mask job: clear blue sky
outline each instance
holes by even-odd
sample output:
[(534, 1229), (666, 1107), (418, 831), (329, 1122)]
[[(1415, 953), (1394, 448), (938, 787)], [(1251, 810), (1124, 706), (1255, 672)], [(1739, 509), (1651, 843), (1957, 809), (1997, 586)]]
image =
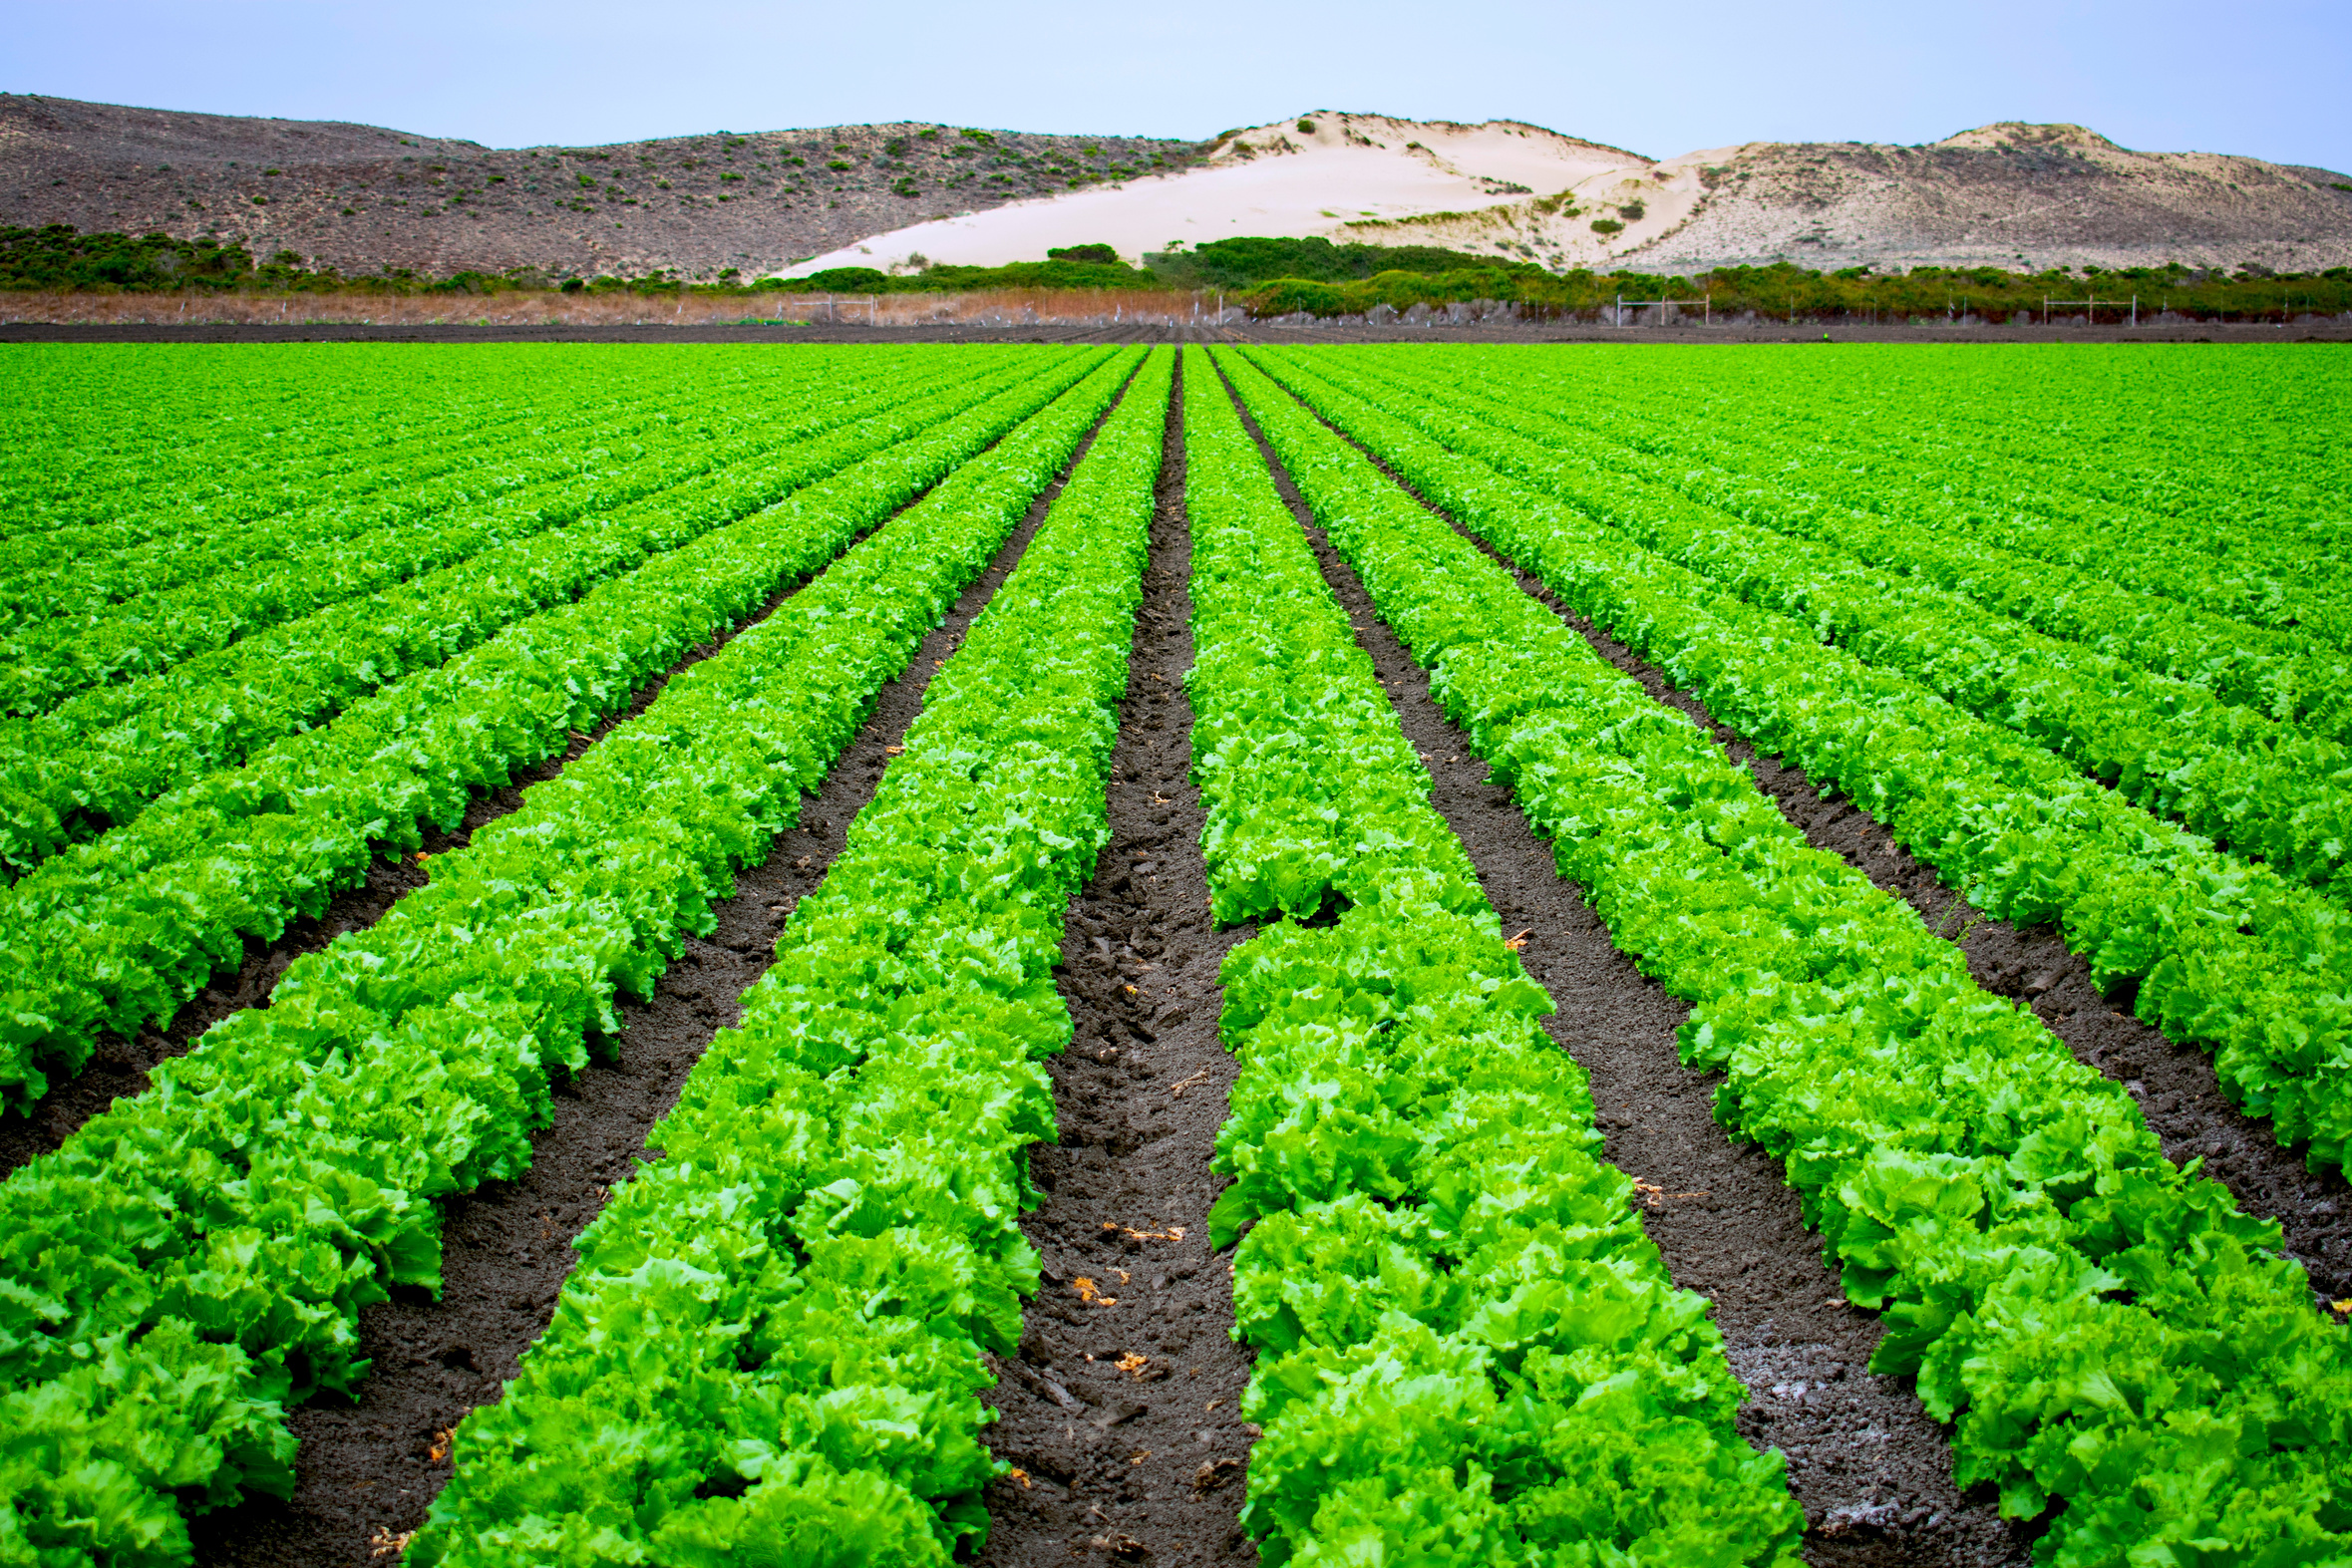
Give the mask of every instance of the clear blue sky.
[(1463, 121), (1512, 117), (1658, 157), (1748, 140), (1923, 142), (1996, 120), (2078, 121), (2131, 148), (2231, 153), (2352, 170), (2352, 12), (2297, 0), (2245, 14), (2201, 4), (1985, 3), (1961, 7), (1524, 4), (997, 5), (904, 0), (882, 5), (665, 5), (605, 0), (368, 3), (339, 0), (118, 0), (96, 9), (15, 1), (0, 36), (0, 90), (204, 112), (356, 121), (503, 146), (599, 143), (724, 129), (744, 131), (904, 119), (1048, 132), (1200, 137), (1321, 107)]

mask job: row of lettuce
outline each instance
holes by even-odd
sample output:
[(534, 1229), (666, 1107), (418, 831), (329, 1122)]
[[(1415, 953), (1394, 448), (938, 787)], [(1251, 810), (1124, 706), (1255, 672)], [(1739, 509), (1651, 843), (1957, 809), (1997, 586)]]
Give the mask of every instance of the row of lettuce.
[[(1999, 721), (1999, 670), (1957, 704), (1908, 670), (1917, 648), (1933, 645), (1936, 603), (1925, 592), (1893, 597), (1880, 611), (1883, 638), (1837, 638), (1836, 596), (1810, 581), (1786, 592), (1769, 582), (1776, 535), (1732, 532), (1734, 550), (1709, 548), (1737, 523), (1693, 527), (1672, 491), (1606, 485), (1570, 458), (1545, 468), (1540, 452), (1483, 421), (1479, 405), (1384, 380), (1375, 405), (1324, 374), (1330, 363), (1272, 356), (1268, 369), (1462, 522), (1493, 535), (1569, 603), (1651, 659), (1741, 733), (1845, 790), (1982, 910), (2024, 924), (2055, 920), (2102, 986), (2134, 985), (2139, 1016), (2213, 1052), (2223, 1087), (2247, 1113), (2269, 1117), (2281, 1142), (2305, 1145), (2313, 1166), (2343, 1165), (2352, 1151), (2352, 1085), (2338, 1064), (2349, 1038), (2341, 998), (2352, 983), (2352, 926), (2331, 861), (2320, 861), (2324, 892), (2280, 873), (2301, 868), (2250, 861), (2271, 802), (2243, 785), (2215, 796), (2245, 825), (2237, 854), (2135, 805), (2042, 740), (2067, 717), (2059, 707), (2038, 734), (2030, 703), (2009, 710), (2026, 735)], [(2306, 734), (2249, 748), (2275, 765), (2256, 779), (2284, 792), (2293, 760), (2325, 755), (2334, 744)], [(2299, 829), (2340, 809), (2343, 784), (2325, 777), (2302, 781), (2286, 826)], [(1962, 645), (1952, 663), (1962, 667), (1981, 650)], [(1542, 470), (1541, 489), (1512, 475)]]
[(314, 542), (277, 566), (212, 578), (120, 605), (71, 643), (131, 654), (142, 668), (70, 658), (52, 667), (19, 666), (19, 684), (84, 682), (83, 690), (43, 712), (0, 721), (0, 859), (22, 874), (65, 847), (134, 822), (154, 800), (333, 718), (353, 702), (473, 649), (533, 614), (570, 603), (597, 585), (919, 434), (1018, 382), (1033, 368), (1016, 361), (936, 375), (882, 375), (877, 385), (764, 398), (736, 415), (743, 429), (729, 440), (685, 444), (682, 461), (650, 460), (403, 524), (372, 527), (345, 541)]
[[(656, 669), (743, 617), (927, 484), (928, 491), (756, 624), (664, 686), (657, 700), (453, 852), (379, 922), (291, 965), (266, 1009), (234, 1014), (128, 1098), (0, 1184), (0, 1543), (45, 1562), (164, 1563), (188, 1559), (183, 1511), (292, 1488), (294, 1444), (283, 1408), (362, 1378), (355, 1314), (395, 1285), (439, 1287), (439, 1199), (521, 1170), (550, 1111), (550, 1075), (581, 1066), (618, 1031), (617, 994), (647, 995), (686, 932), (707, 932), (735, 865), (765, 853), (954, 596), (986, 563), (1119, 392), (1139, 356), (1062, 355), (1025, 410), (1002, 407), (880, 456), (758, 524), (719, 532), (583, 602), (613, 613), (591, 640), (614, 670), (646, 643), (667, 643)], [(515, 716), (480, 715), (481, 731), (523, 727), (535, 704), (525, 695)], [(423, 784), (463, 796), (455, 758)], [(571, 699), (557, 682), (551, 707), (558, 737)]]
[(996, 595), (926, 691), (924, 708), (819, 889), (796, 906), (769, 974), (746, 995), (743, 1026), (720, 1033), (649, 1141), (660, 1153), (588, 1229), (552, 1322), (501, 1402), (468, 1417), (454, 1438), (454, 1475), (407, 1554), (412, 1562), (945, 1563), (986, 1534), (979, 1491), (1000, 1468), (980, 1446), (987, 1353), (1012, 1354), (1040, 1263), (1016, 1221), (1031, 1202), (1026, 1146), (1053, 1135), (1052, 1088), (1040, 1061), (1069, 1043), (1072, 1021), (1052, 981), (1069, 902), (1109, 837), (1105, 788), (1148, 544), (1174, 363), (1165, 349), (1149, 360)]
[[(2313, 670), (2282, 690), (2276, 665), (2310, 649), (2335, 654), (2352, 645), (2352, 588), (2335, 569), (2346, 527), (2341, 501), (2352, 468), (2328, 440), (2332, 414), (2352, 392), (2352, 374), (2325, 354), (2299, 349), (2245, 363), (2167, 353), (2138, 364), (2036, 348), (1989, 359), (1959, 350), (1862, 349), (1834, 367), (1796, 355), (1663, 365), (1634, 356), (1607, 355), (1565, 366), (1520, 349), (1480, 346), (1450, 356), (1451, 385), (1542, 412), (1597, 458), (1684, 489), (1691, 499), (1785, 531), (1828, 536), (1877, 520), (1908, 524), (1906, 533), (1868, 535), (1905, 572), (1982, 571), (1985, 556), (1965, 555), (1947, 565), (1903, 551), (1968, 540), (1984, 551), (2042, 563), (2069, 599), (2100, 585), (2181, 617), (2133, 637), (2133, 657), (2147, 657), (2176, 634), (2180, 675), (2194, 680), (2203, 660), (2266, 659), (2259, 687), (2266, 702), (2309, 703), (2341, 680), (2331, 669)], [(1365, 360), (1395, 371), (1412, 357), (1376, 348)]]
[[(418, 464), (394, 453), (360, 472), (334, 475), (312, 495), (274, 484), (257, 496), (267, 515), (169, 516), (170, 533), (130, 550), (94, 552), (76, 529), (20, 541), (37, 550), (37, 563), (5, 582), (19, 621), (0, 644), (9, 665), (0, 700), (11, 714), (38, 714), (75, 693), (152, 673), (319, 608), (411, 579), (494, 546), (625, 505), (766, 451), (767, 419), (780, 415), (788, 425), (826, 408), (826, 390), (812, 378), (797, 386), (766, 382), (730, 389), (672, 385), (630, 407), (586, 407), (551, 431), (539, 423), (518, 441), (483, 440), (475, 462)], [(696, 409), (691, 425), (676, 416), (681, 407)], [(419, 467), (452, 469), (437, 478)]]
[(1212, 907), (1219, 922), (1272, 921), (1225, 961), (1222, 1032), (1242, 1063), (1214, 1167), (1233, 1177), (1210, 1214), (1215, 1243), (1233, 1242), (1236, 1333), (1259, 1351), (1242, 1410), (1260, 1424), (1241, 1521), (1267, 1562), (1751, 1563), (1793, 1568), (1804, 1516), (1786, 1490), (1782, 1455), (1752, 1450), (1733, 1425), (1743, 1396), (1702, 1298), (1675, 1287), (1635, 1213), (1630, 1180), (1601, 1161), (1586, 1078), (1537, 1022), (1551, 1007), (1504, 938), (1463, 844), (1429, 802), (1430, 780), (1216, 374), (1196, 355), (1187, 367), (1184, 403), (1196, 665), (1187, 680)]
[[(150, 449), (95, 456), (82, 445), (95, 432), (62, 411), (43, 409), (11, 422), (27, 446), (9, 484), (8, 533), (0, 541), (0, 574), (12, 636), (59, 615), (87, 622), (114, 606), (218, 574), (231, 565), (260, 566), (310, 546), (643, 456), (639, 439), (704, 398), (726, 410), (759, 388), (791, 389), (795, 376), (695, 375), (682, 365), (621, 386), (604, 377), (547, 378), (542, 368), (494, 357), (485, 363), (481, 404), (468, 410), (434, 405), (431, 380), (412, 374), (354, 375), (334, 418), (223, 416), (213, 412), (226, 393), (193, 370), (193, 388), (147, 417), (124, 411)], [(137, 352), (104, 378), (62, 378), (53, 363), (28, 367), (33, 384), (52, 398), (68, 390), (105, 413), (120, 410), (128, 373), (148, 368)], [(321, 365), (286, 366), (276, 379), (318, 388)], [(403, 391), (426, 408), (402, 419), (382, 405)], [(64, 463), (36, 464), (61, 446), (72, 450)]]
[[(545, 357), (498, 349), (481, 358), (475, 378), (460, 378), (429, 349), (422, 358), (354, 356), (348, 346), (283, 345), (262, 360), (220, 347), (118, 345), (98, 356), (66, 344), (16, 346), (14, 400), (0, 415), (0, 570), (12, 584), (31, 568), (69, 569), (74, 557), (152, 543), (165, 567), (172, 551), (215, 543), (215, 529), (343, 493), (359, 495), (472, 468), (530, 436), (535, 424), (559, 432), (597, 406), (623, 415), (636, 387), (657, 398), (673, 387), (710, 386), (709, 371), (639, 361), (608, 377), (575, 363), (567, 376), (548, 376)], [(757, 377), (756, 366), (734, 366), (718, 386)], [(329, 368), (336, 370), (334, 398), (318, 396)]]
[[(1375, 353), (1360, 363), (1375, 374), (1346, 380), (1367, 390), (1395, 385), (1411, 400), (1459, 401), (1481, 423), (1482, 458), (1526, 482), (1566, 495), (1571, 475), (1590, 475), (1587, 506), (1624, 492), (1652, 496), (1661, 514), (1888, 594), (1914, 598), (1939, 622), (1939, 637), (2014, 642), (2006, 658), (2140, 687), (2141, 709), (2220, 744), (2245, 744), (2221, 725), (2274, 718), (2338, 743), (2352, 737), (2352, 668), (2335, 603), (2345, 590), (2333, 573), (2315, 572), (2319, 540), (2272, 528), (2242, 539), (2243, 523), (2198, 516), (2136, 514), (2107, 497), (2019, 494), (2025, 462), (1999, 465), (1964, 498), (1943, 487), (1942, 455), (1908, 450), (1857, 458), (1850, 437), (1840, 451), (1820, 428), (1782, 435), (1751, 415), (1737, 438), (1682, 428), (1662, 440), (1651, 409), (1634, 419), (1551, 377), (1478, 376), (1476, 362), (1439, 381), (1428, 362)], [(2134, 587), (2088, 559), (2087, 542), (2165, 561), (2155, 588)], [(2064, 471), (2092, 467), (2045, 450), (2035, 468)], [(1992, 505), (2010, 508), (2007, 528), (1988, 527)], [(2245, 718), (2213, 714), (2213, 703), (2250, 710)], [(1838, 622), (1838, 640), (1859, 639)]]
[[(310, 658), (236, 672), (220, 684), (168, 671), (159, 686), (183, 691), (190, 732), (137, 745), (149, 716), (131, 714), (115, 748), (62, 751), (60, 785), (89, 790), (123, 781), (126, 811), (142, 805), (132, 785), (160, 782), (171, 787), (112, 831), (51, 856), (0, 894), (0, 945), (11, 971), (0, 987), (0, 1090), (19, 1103), (38, 1097), (50, 1072), (77, 1070), (103, 1034), (169, 1017), (220, 968), (240, 962), (247, 936), (273, 941), (291, 918), (322, 913), (333, 894), (362, 880), (379, 852), (419, 847), (422, 823), (456, 829), (475, 790), (504, 784), (514, 771), (566, 752), (575, 735), (625, 708), (642, 685), (965, 463), (1088, 372), (1094, 356), (1056, 351), (990, 370), (826, 439), (741, 464), (700, 490), (539, 538), (514, 573), (565, 587), (536, 596), (466, 578), (412, 605), (415, 642), (441, 631), (470, 650), (369, 691), (385, 649), (365, 635), (386, 600), (368, 600), (350, 646), (321, 643)], [(302, 728), (338, 702), (350, 703), (328, 723)], [(404, 635), (397, 618), (374, 629)]]
[[(837, 555), (831, 568), (452, 854), (380, 923), (292, 967), (267, 1012), (241, 1014), (0, 1191), (1, 1547), (52, 1563), (185, 1561), (184, 1512), (292, 1485), (286, 1404), (360, 1380), (355, 1314), (394, 1284), (438, 1286), (438, 1199), (524, 1168), (556, 1076), (604, 1048), (619, 991), (641, 994), (832, 765), (889, 679), (1137, 372), (1091, 455), (955, 657), (833, 870), (651, 1143), (663, 1156), (615, 1194), (521, 1379), (460, 1429), (456, 1476), (410, 1551), (426, 1562), (950, 1559), (984, 1537), (983, 1352), (1010, 1353), (1037, 1263), (1018, 1229), (1026, 1144), (1053, 1132), (1042, 1059), (1069, 1038), (1051, 974), (1067, 898), (1094, 865), (1174, 358), (1056, 353), (938, 385), (901, 416), (809, 410), (810, 443), (601, 577), (602, 587), (370, 698), (20, 881), (12, 946), (52, 919), (90, 946), (40, 980), (93, 1030), (173, 1005), (213, 967), (466, 799), (624, 704), (643, 680)], [(1318, 420), (1318, 414), (1749, 732), (1820, 762), (1902, 835), (1971, 868), (1980, 903), (2060, 887), (2104, 974), (2160, 938), (2177, 969), (2231, 960), (2222, 922), (2252, 908), (2262, 1008), (2294, 1007), (2333, 953), (2326, 905), (2133, 812), (1931, 694), (1666, 557), (1725, 560), (1674, 484), (1608, 487), (1637, 465), (1543, 464), (1544, 432), (1406, 363), (1363, 370), (1306, 354), (1218, 355), (1338, 549), (1627, 951), (1694, 1007), (1685, 1056), (1729, 1073), (1720, 1115), (1783, 1159), (1855, 1299), (1887, 1316), (1879, 1370), (1914, 1374), (1931, 1411), (1958, 1422), (1959, 1481), (1993, 1483), (2013, 1515), (2065, 1504), (2043, 1550), (2053, 1563), (2339, 1554), (2352, 1354), (2266, 1226), (2163, 1154), (2128, 1097), (1970, 979), (1956, 952), (1834, 856), (1812, 850), (1706, 736), (1624, 677)], [(1243, 1521), (1271, 1561), (1794, 1562), (1803, 1513), (1732, 1424), (1741, 1397), (1702, 1299), (1674, 1289), (1599, 1141), (1582, 1074), (1543, 1034), (1547, 999), (1524, 975), (1222, 380), (1194, 354), (1183, 391), (1198, 665), (1188, 680), (1214, 916), (1270, 924), (1226, 962), (1224, 1035), (1244, 1064), (1215, 1163), (1232, 1178), (1211, 1225), (1235, 1253), (1236, 1332), (1260, 1351), (1245, 1410), (1261, 1425)], [(1826, 558), (1736, 518), (1754, 586)], [(2325, 1123), (2327, 1076), (2269, 1099)], [(1862, 614), (1842, 564), (1808, 592)]]
[[(1404, 422), (1556, 500), (1611, 523), (1654, 554), (1692, 568), (1752, 603), (1790, 618), (1871, 666), (1901, 673), (1958, 708), (2018, 734), (2155, 814), (2177, 820), (2340, 904), (2352, 896), (2352, 752), (2339, 737), (2352, 727), (2352, 657), (2327, 644), (2256, 652), (2266, 637), (2252, 628), (2149, 605), (2145, 596), (2072, 582), (2046, 564), (1871, 517), (1860, 527), (1818, 508), (1811, 537), (1794, 536), (1689, 499), (1685, 486), (1661, 485), (1578, 451), (1557, 424), (1499, 401), (1461, 399), (1425, 373), (1366, 378), (1326, 359), (1324, 368)], [(2173, 635), (2210, 633), (2200, 668), (2221, 691), (2151, 668)], [(2062, 607), (2074, 630), (2094, 642), (2147, 641), (2118, 653), (2039, 631), (2010, 611), (2038, 602)], [(1972, 591), (1963, 593), (1879, 562), (1941, 561)]]
[[(2223, 1188), (2168, 1161), (2126, 1090), (2080, 1064), (2031, 1015), (1976, 988), (1958, 951), (1836, 855), (1814, 849), (1703, 731), (1647, 694), (1251, 363), (1221, 355), (1304, 496), (1433, 682), (1433, 691), (1592, 899), (1616, 943), (1695, 1010), (1682, 1035), (1686, 1061), (1726, 1071), (1718, 1116), (1780, 1157), (1856, 1302), (1882, 1311), (1888, 1330), (1872, 1366), (1913, 1376), (1930, 1412), (1955, 1422), (1955, 1481), (1996, 1485), (2005, 1513), (2030, 1518), (2061, 1502), (2037, 1558), (2051, 1563), (2331, 1560), (2350, 1549), (2341, 1486), (2352, 1444), (2352, 1333), (2317, 1313), (2302, 1268), (2277, 1256), (2277, 1226), (2247, 1218)], [(1707, 615), (1736, 601), (1670, 565), (1638, 558), (1621, 536), (1502, 484), (1396, 422), (1381, 423), (1277, 355), (1265, 361), (1419, 490), (1458, 516), (1571, 605), (1655, 656), (1744, 731), (1754, 704), (1772, 699), (1834, 712), (1835, 687), (1754, 627)], [(1738, 640), (1757, 661), (1718, 681), (1734, 653), (1716, 639)]]

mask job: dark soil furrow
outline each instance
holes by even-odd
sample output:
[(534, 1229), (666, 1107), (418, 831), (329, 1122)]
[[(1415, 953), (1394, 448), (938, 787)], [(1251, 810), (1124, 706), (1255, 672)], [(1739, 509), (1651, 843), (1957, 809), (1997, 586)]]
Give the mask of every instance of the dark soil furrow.
[(1618, 951), (1576, 884), (1559, 876), (1550, 852), (1431, 697), (1428, 674), (1411, 659), (1267, 449), (1277, 486), (1298, 517), (1434, 782), (1433, 802), (1464, 841), (1507, 932), (1526, 934), (1521, 959), (1558, 1006), (1545, 1028), (1589, 1074), (1607, 1161), (1653, 1187), (1644, 1221), (1678, 1285), (1709, 1297), (1734, 1370), (1750, 1392), (1739, 1425), (1751, 1442), (1785, 1451), (1793, 1491), (1808, 1515), (1807, 1560), (1822, 1565), (1945, 1564), (1975, 1568), (2027, 1562), (2030, 1533), (2000, 1521), (1994, 1499), (1955, 1490), (1948, 1435), (1922, 1409), (1908, 1380), (1876, 1376), (1866, 1366), (1882, 1332), (1875, 1316), (1848, 1305), (1777, 1163), (1753, 1144), (1732, 1144), (1711, 1116), (1720, 1074), (1689, 1071), (1679, 1064), (1674, 1033), (1690, 1011)]
[(1220, 960), (1248, 931), (1216, 932), (1208, 921), (1199, 800), (1189, 782), (1191, 714), (1181, 684), (1192, 659), (1179, 384), (1172, 401), (1152, 543), (1108, 794), (1112, 836), (1066, 925), (1059, 985), (1075, 1021), (1074, 1045), (1053, 1063), (1060, 1142), (1035, 1146), (1030, 1169), (1047, 1198), (1023, 1225), (1044, 1259), (1041, 1292), (1028, 1308), (1018, 1359), (1000, 1363), (989, 1447), (1017, 1471), (988, 1489), (992, 1528), (981, 1563), (1026, 1568), (1091, 1559), (1176, 1564), (1248, 1563), (1256, 1556), (1235, 1525), (1252, 1431), (1236, 1412), (1251, 1358), (1233, 1343), (1230, 1262), (1210, 1249), (1205, 1214), (1224, 1182), (1207, 1169), (1236, 1069), (1218, 1041)]
[(448, 1433), (471, 1409), (499, 1400), (523, 1351), (543, 1333), (575, 1257), (570, 1241), (597, 1215), (612, 1184), (628, 1178), (642, 1160), (647, 1131), (675, 1102), (683, 1082), (719, 1029), (740, 1023), (742, 993), (765, 973), (795, 905), (823, 880), (853, 816), (872, 798), (891, 755), (918, 714), (931, 677), (1012, 569), (1094, 437), (1091, 432), (1063, 471), (1040, 496), (983, 574), (968, 586), (898, 677), (880, 688), (871, 716), (763, 862), (740, 870), (734, 895), (713, 908), (719, 925), (708, 938), (688, 937), (647, 1003), (622, 999), (623, 1028), (612, 1055), (556, 1088), (553, 1123), (533, 1139), (531, 1167), (513, 1182), (491, 1182), (444, 1205), (442, 1298), (409, 1289), (360, 1315), (360, 1338), (373, 1366), (357, 1404), (326, 1395), (289, 1413), (299, 1444), (296, 1492), (289, 1502), (262, 1497), (193, 1520), (197, 1560), (211, 1568), (320, 1568), (320, 1564), (381, 1567), (449, 1478)]

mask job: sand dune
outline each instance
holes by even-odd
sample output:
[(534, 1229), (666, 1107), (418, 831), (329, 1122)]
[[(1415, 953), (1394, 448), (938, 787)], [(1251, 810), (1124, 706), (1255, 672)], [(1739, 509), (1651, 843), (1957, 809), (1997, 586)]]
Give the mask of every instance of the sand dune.
[(1125, 257), (1238, 235), (1350, 235), (1347, 225), (1368, 220), (1409, 223), (1436, 214), (1485, 211), (1525, 198), (1643, 178), (1654, 165), (1639, 155), (1503, 120), (1474, 126), (1323, 112), (1240, 132), (1221, 141), (1204, 162), (1188, 171), (1038, 199), (903, 227), (827, 253), (784, 272), (789, 277), (848, 264), (900, 269), (926, 261), (981, 265), (1040, 258), (1049, 246), (1088, 242), (1112, 243)]

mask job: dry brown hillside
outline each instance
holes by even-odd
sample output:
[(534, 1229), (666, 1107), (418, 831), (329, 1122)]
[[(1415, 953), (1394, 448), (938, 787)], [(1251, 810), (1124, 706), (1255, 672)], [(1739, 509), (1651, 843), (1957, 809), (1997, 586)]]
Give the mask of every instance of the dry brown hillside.
[(259, 258), (285, 250), (353, 274), (395, 267), (432, 275), (533, 267), (551, 276), (674, 272), (704, 278), (734, 267), (748, 277), (924, 218), (982, 209), (1019, 198), (1182, 168), (1203, 149), (1180, 141), (1050, 136), (908, 124), (698, 136), (597, 147), (503, 150), (358, 125), (200, 115), (0, 93), (0, 225), (71, 224), (79, 229), (241, 240)]
[(1854, 265), (2131, 265), (2261, 266), (2296, 272), (2352, 264), (2352, 175), (2214, 154), (2131, 152), (2080, 126), (2004, 123), (1921, 146), (1756, 144), (1671, 162), (1697, 172), (1700, 191), (1678, 224), (1618, 254), (1642, 268), (1672, 268), (1784, 258), (1826, 269)]

